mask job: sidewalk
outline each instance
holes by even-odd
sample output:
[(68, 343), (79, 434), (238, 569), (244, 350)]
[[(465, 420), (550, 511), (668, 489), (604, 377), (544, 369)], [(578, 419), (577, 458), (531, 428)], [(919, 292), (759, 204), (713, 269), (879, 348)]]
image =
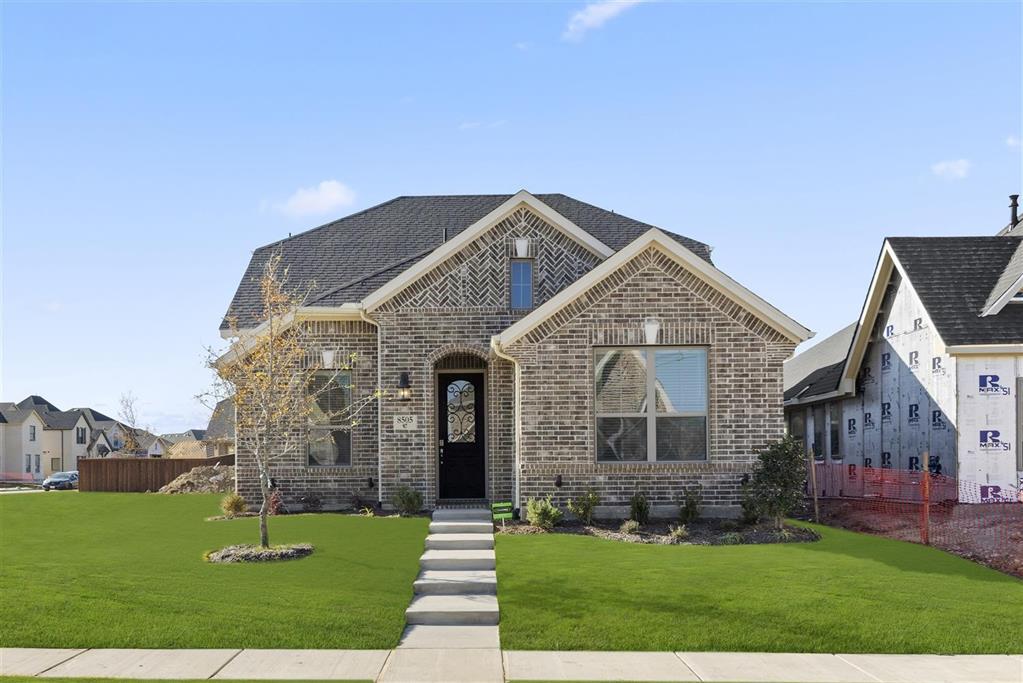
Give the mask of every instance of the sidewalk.
[(202, 649), (173, 650), (105, 649), (92, 650), (0, 648), (0, 675), (89, 678), (261, 680), (370, 680), (385, 683), (502, 683), (506, 681), (701, 681), (763, 683), (1023, 683), (1023, 655), (851, 655), (758, 653), (589, 652), (503, 651), (490, 649), (305, 650), (269, 650)]

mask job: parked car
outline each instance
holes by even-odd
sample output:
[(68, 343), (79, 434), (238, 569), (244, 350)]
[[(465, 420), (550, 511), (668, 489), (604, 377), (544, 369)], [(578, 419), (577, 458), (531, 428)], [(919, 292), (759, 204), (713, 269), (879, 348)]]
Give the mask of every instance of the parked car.
[(78, 482), (78, 476), (77, 472), (56, 472), (45, 479), (42, 484), (42, 488), (47, 491), (51, 489), (60, 490), (67, 490), (77, 488)]

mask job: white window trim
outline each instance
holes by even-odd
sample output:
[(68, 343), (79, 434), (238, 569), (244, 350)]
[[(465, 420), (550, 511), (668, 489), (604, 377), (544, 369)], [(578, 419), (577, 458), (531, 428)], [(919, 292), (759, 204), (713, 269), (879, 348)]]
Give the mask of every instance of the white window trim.
[[(710, 421), (709, 416), (710, 394), (710, 348), (704, 345), (655, 345), (625, 346), (603, 345), (592, 347), (593, 367), (590, 374), (590, 381), (594, 387), (593, 418), (592, 422), (594, 438), (594, 460), (599, 465), (648, 463), (662, 465), (669, 465), (685, 463), (709, 463), (710, 439)], [(598, 413), (596, 403), (596, 361), (598, 352), (610, 350), (629, 351), (642, 351), (646, 357), (646, 399), (649, 410), (646, 412)], [(659, 412), (656, 405), (656, 366), (655, 355), (657, 351), (678, 350), (690, 350), (701, 349), (705, 351), (705, 377), (706, 381), (705, 404), (703, 411)], [(705, 421), (705, 434), (704, 457), (699, 459), (657, 460), (656, 437), (657, 417), (703, 417)], [(646, 460), (599, 460), (599, 451), (597, 419), (602, 418), (646, 418), (647, 445)]]
[[(526, 257), (513, 257), (509, 259), (508, 272), (508, 283), (509, 309), (515, 311), (530, 311), (536, 308), (536, 268), (535, 259)], [(514, 295), (515, 283), (513, 278), (514, 266), (517, 263), (524, 263), (528, 265), (530, 269), (530, 278), (529, 287), (530, 301), (528, 307), (519, 307), (514, 305)]]

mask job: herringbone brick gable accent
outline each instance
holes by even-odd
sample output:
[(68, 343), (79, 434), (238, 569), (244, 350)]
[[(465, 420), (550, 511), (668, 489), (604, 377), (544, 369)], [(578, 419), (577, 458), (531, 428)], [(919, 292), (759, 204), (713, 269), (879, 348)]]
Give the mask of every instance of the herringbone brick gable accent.
[(535, 260), (534, 301), (538, 306), (587, 273), (600, 262), (600, 257), (526, 208), (520, 208), (383, 305), (380, 310), (453, 308), (464, 309), (509, 309), (509, 261), (515, 254), (515, 238), (529, 239), (529, 257)]

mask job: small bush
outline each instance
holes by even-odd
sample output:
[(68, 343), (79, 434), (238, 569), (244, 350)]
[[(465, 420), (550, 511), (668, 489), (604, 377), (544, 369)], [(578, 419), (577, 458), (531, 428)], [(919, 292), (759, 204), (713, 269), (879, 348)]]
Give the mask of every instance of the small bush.
[(371, 508), (375, 505), (376, 501), (372, 491), (364, 491), (356, 489), (351, 492), (352, 509), (360, 512), (367, 507)]
[(639, 522), (633, 519), (628, 519), (623, 521), (619, 529), (619, 532), (625, 534), (638, 534), (640, 526)]
[(568, 509), (584, 523), (588, 525), (592, 524), (595, 509), (600, 503), (600, 497), (592, 487), (587, 489), (586, 493), (576, 499), (568, 501)]
[(648, 523), (650, 514), (650, 505), (646, 495), (637, 491), (632, 496), (630, 500), (630, 519), (635, 521), (640, 525), (644, 525)]
[(318, 496), (314, 494), (310, 494), (302, 497), (300, 500), (303, 506), (303, 510), (306, 512), (318, 512), (322, 510), (322, 499)]
[(372, 507), (366, 506), (367, 507), (362, 507), (359, 511), (360, 516), (367, 517), (375, 517), (375, 512)]
[(539, 499), (529, 498), (527, 501), (527, 521), (532, 525), (543, 530), (548, 531), (560, 522), (563, 514), (552, 502), (552, 497), (550, 495), (545, 499)]
[(702, 502), (702, 485), (696, 483), (695, 485), (684, 487), (678, 498), (679, 508), (679, 515), (680, 521), (684, 524), (690, 524), (698, 520), (700, 515), (700, 506)]
[(284, 514), (285, 510), (283, 496), (279, 489), (274, 489), (271, 494), (268, 503), (268, 514), (274, 516)]
[(753, 490), (752, 483), (749, 476), (744, 476), (741, 485), (741, 520), (744, 525), (751, 526), (757, 524), (760, 518), (760, 510), (758, 502)]
[(737, 531), (740, 525), (735, 521), (730, 519), (726, 519), (719, 522), (719, 529), (728, 532), (733, 531)]
[(724, 545), (733, 545), (742, 544), (744, 541), (742, 534), (735, 532), (724, 533), (720, 538), (720, 543)]
[(668, 537), (672, 543), (680, 543), (688, 539), (689, 535), (689, 532), (685, 524), (680, 524), (678, 525), (673, 525), (669, 526), (669, 530)]
[(236, 515), (241, 514), (247, 511), (248, 507), (247, 503), (243, 497), (236, 493), (229, 493), (222, 498), (220, 505), (222, 512), (228, 517), (233, 517)]
[(751, 492), (759, 509), (764, 516), (774, 519), (778, 531), (782, 530), (784, 517), (799, 506), (802, 501), (806, 471), (806, 464), (802, 443), (790, 435), (772, 444), (759, 454), (755, 467), (751, 487)]
[(408, 516), (417, 514), (421, 511), (423, 504), (423, 495), (418, 491), (407, 486), (400, 486), (391, 497), (391, 505), (398, 511), (401, 516)]

